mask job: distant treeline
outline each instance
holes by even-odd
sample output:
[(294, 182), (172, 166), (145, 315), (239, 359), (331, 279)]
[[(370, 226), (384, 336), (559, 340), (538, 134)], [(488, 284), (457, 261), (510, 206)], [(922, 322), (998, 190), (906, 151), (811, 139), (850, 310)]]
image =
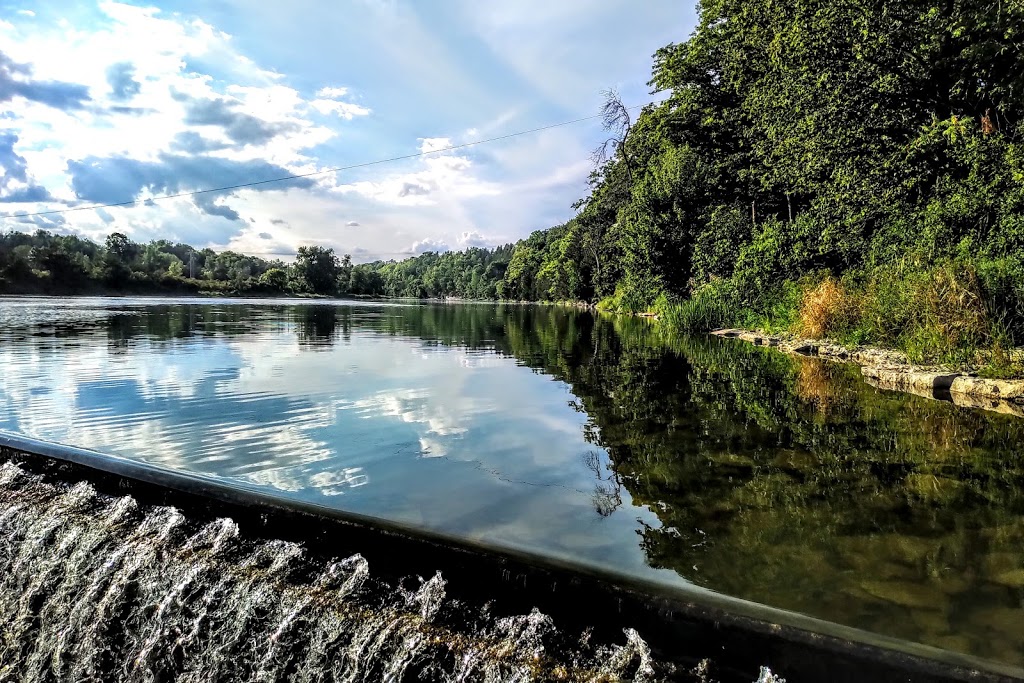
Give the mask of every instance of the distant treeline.
[(472, 248), (463, 252), (428, 253), (399, 262), (389, 261), (353, 265), (349, 255), (337, 256), (333, 249), (318, 247), (300, 247), (294, 263), (264, 259), (231, 251), (217, 252), (161, 239), (140, 245), (119, 232), (109, 235), (103, 244), (75, 236), (59, 235), (40, 230), (32, 234), (13, 232), (0, 234), (0, 293), (78, 293), (101, 292), (132, 293), (190, 293), (207, 292), (229, 294), (352, 295), (435, 298), (498, 299), (505, 295), (504, 277), (514, 248), (511, 244), (492, 249)]
[[(326, 289), (333, 292), (340, 277), (352, 266), (335, 258), (332, 252), (315, 247), (302, 249), (295, 263), (290, 265), (278, 260), (267, 260), (230, 251), (217, 253), (210, 249), (198, 249), (186, 244), (159, 240), (144, 244), (135, 243), (122, 233), (113, 233), (101, 244), (75, 236), (58, 235), (41, 230), (31, 234), (12, 232), (0, 235), (0, 291), (8, 293), (69, 293), (98, 292), (150, 293), (154, 292), (183, 293), (206, 291), (225, 293), (316, 293)], [(332, 281), (328, 287), (324, 283), (324, 264)]]

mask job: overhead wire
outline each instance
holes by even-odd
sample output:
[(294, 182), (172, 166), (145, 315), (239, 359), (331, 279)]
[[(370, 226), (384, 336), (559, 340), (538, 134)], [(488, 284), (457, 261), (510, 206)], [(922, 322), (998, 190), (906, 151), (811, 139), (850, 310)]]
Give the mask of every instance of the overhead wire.
[[(516, 132), (481, 140), (467, 142), (436, 149), (344, 166), (230, 185), (123, 201), (17, 214), (2, 214), (1, 218), (21, 218), (60, 214), (82, 211), (131, 206), (138, 204), (219, 192), (224, 192), (256, 186), (302, 179), (411, 159), (485, 144), (601, 118), (603, 113)], [(647, 105), (634, 105), (625, 109), (631, 110), (640, 108)]]

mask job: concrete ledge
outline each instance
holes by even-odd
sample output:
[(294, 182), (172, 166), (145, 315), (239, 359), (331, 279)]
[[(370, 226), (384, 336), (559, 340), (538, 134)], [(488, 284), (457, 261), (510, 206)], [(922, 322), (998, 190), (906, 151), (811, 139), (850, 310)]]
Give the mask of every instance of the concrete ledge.
[[(916, 366), (910, 363), (903, 354), (897, 351), (870, 348), (850, 350), (838, 345), (806, 339), (783, 340), (778, 337), (736, 329), (713, 330), (712, 335), (727, 338), (736, 338), (757, 345), (776, 347), (785, 352), (844, 362), (852, 362), (861, 366), (862, 374), (873, 386), (948, 400), (960, 405), (1024, 416), (1024, 380), (1000, 380), (980, 378), (935, 368)], [(976, 400), (955, 400), (957, 396), (969, 397)], [(1004, 408), (999, 407), (1001, 403), (1013, 404)]]

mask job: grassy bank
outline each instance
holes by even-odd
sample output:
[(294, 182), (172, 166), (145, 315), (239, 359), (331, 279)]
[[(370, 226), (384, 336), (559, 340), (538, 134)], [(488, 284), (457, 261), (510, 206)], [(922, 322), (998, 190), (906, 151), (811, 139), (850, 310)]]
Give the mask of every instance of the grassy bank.
[[(733, 327), (833, 341), (850, 347), (871, 346), (901, 350), (915, 363), (945, 366), (994, 378), (1024, 377), (1024, 362), (1014, 350), (1024, 344), (1024, 263), (1021, 259), (977, 260), (964, 257), (926, 266), (908, 260), (867, 271), (849, 272), (838, 278), (828, 273), (813, 274), (796, 281), (762, 283), (720, 279), (698, 288), (688, 300), (672, 300), (662, 295), (647, 312), (657, 314), (664, 323), (684, 332), (703, 332), (722, 327)], [(601, 309), (638, 313), (623, 305), (622, 297), (610, 297), (599, 304)]]

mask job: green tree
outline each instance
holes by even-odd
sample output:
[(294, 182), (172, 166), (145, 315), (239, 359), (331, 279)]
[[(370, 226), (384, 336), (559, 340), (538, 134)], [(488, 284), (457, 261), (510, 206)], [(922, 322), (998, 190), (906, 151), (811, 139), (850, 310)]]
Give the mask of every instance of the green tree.
[(336, 291), (341, 270), (341, 264), (333, 249), (316, 246), (303, 246), (298, 249), (295, 264), (296, 272), (310, 287), (313, 292), (319, 294), (330, 294)]

